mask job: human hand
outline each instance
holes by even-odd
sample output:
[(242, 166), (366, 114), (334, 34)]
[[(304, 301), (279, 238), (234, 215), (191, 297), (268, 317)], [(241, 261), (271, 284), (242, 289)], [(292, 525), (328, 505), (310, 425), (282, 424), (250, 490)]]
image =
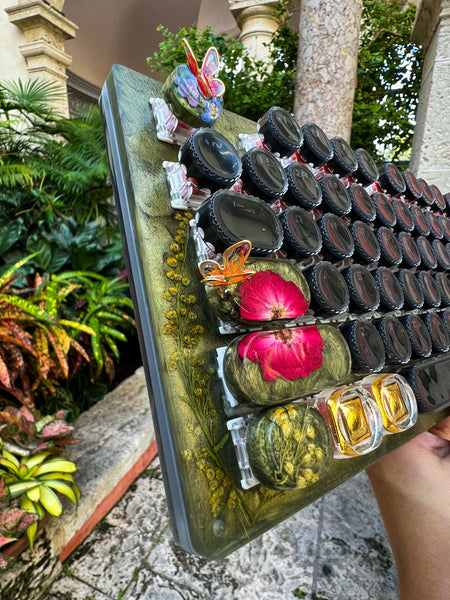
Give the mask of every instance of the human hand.
[(448, 567), (450, 552), (450, 416), (431, 429), (387, 455), (367, 469), (391, 543), (396, 560), (401, 600), (448, 600), (450, 596), (450, 571)]

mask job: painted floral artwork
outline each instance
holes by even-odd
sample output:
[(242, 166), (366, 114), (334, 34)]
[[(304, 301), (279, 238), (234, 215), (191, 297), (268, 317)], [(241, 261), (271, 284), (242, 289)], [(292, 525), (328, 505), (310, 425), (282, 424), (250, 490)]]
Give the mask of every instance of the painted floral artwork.
[(240, 304), (240, 314), (242, 319), (261, 321), (273, 321), (281, 319), (294, 319), (305, 313), (308, 309), (308, 303), (304, 295), (297, 285), (291, 281), (287, 281), (277, 273), (267, 270), (258, 272), (239, 286)]
[(295, 380), (301, 377), (308, 377), (314, 371), (320, 368), (322, 364), (322, 356), (323, 342), (321, 334), (316, 326), (308, 326), (300, 328), (287, 328), (264, 333), (259, 332), (250, 334), (241, 339), (238, 345), (239, 356), (243, 360), (247, 359), (259, 364), (265, 380), (273, 381), (281, 377), (287, 380)]

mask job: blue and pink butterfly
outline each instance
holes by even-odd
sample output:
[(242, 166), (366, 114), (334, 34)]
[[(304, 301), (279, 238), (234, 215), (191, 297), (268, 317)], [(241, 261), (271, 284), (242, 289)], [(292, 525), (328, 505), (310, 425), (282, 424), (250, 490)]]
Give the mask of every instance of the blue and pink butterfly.
[(210, 47), (207, 51), (200, 68), (192, 50), (187, 40), (183, 38), (183, 43), (187, 58), (187, 64), (180, 65), (176, 68), (175, 75), (175, 82), (177, 86), (178, 93), (187, 100), (190, 106), (195, 107), (201, 105), (204, 109), (201, 118), (208, 125), (212, 125), (219, 115), (222, 109), (225, 86), (221, 80), (215, 77), (219, 70), (220, 64), (220, 58), (216, 48)]

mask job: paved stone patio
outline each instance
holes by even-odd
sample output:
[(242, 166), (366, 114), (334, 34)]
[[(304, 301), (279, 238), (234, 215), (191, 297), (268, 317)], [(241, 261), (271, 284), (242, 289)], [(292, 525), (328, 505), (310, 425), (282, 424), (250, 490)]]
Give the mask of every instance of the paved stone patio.
[(363, 472), (254, 541), (220, 561), (210, 561), (187, 553), (173, 542), (159, 464), (156, 458), (148, 469), (139, 477), (120, 501), (65, 563), (63, 572), (44, 596), (44, 600), (279, 600), (301, 598), (308, 600), (394, 600), (398, 598), (396, 572), (392, 554), (367, 476)]

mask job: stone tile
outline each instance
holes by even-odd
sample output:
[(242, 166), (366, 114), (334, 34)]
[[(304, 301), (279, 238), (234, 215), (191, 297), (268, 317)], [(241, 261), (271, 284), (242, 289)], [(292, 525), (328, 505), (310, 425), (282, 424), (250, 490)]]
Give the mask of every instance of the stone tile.
[(369, 481), (365, 473), (361, 473), (322, 498), (323, 514), (313, 589), (319, 598), (338, 600), (393, 600), (398, 598), (397, 579), (394, 560), (390, 546)]
[(91, 535), (73, 554), (62, 576), (51, 588), (45, 600), (102, 600), (109, 598), (127, 600), (243, 600), (283, 600), (295, 597), (295, 590), (301, 590), (306, 600), (316, 597), (337, 600), (390, 600), (396, 597), (395, 569), (375, 500), (365, 473), (359, 475), (258, 538), (220, 561), (212, 561), (187, 553), (175, 543), (171, 532), (161, 473), (156, 459)]
[[(113, 597), (95, 589), (81, 581), (69, 575), (63, 575), (51, 586), (51, 590), (45, 598), (45, 600), (109, 600)], [(113, 600), (117, 600), (115, 596)]]

